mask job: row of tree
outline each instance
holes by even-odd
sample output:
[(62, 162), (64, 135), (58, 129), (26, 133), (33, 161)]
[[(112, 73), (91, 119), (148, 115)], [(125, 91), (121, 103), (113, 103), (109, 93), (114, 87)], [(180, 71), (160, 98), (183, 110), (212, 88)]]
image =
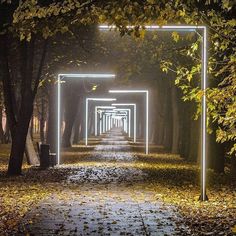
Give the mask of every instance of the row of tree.
[[(105, 68), (112, 64), (120, 79), (117, 85), (147, 84), (152, 88), (156, 103), (152, 105), (156, 114), (156, 120), (152, 120), (154, 130), (151, 135), (152, 140), (172, 151), (181, 153), (186, 159), (197, 160), (199, 142), (198, 133), (200, 129), (197, 121), (192, 120), (195, 113), (197, 117), (200, 113), (199, 104), (202, 94), (198, 86), (200, 75), (199, 46), (201, 42), (197, 37), (190, 34), (182, 35), (174, 31), (171, 35), (174, 40), (168, 41), (169, 47), (163, 46), (166, 40), (155, 34), (151, 36), (140, 26), (152, 23), (162, 25), (171, 22), (186, 24), (203, 24), (208, 26), (209, 32), (209, 76), (212, 88), (207, 92), (208, 96), (209, 126), (212, 154), (211, 162), (213, 167), (221, 173), (224, 169), (224, 159), (230, 155), (232, 166), (235, 162), (235, 141), (236, 137), (235, 122), (236, 113), (235, 100), (235, 39), (235, 20), (232, 13), (235, 9), (234, 1), (222, 1), (210, 0), (202, 2), (184, 1), (126, 1), (89, 1), (81, 3), (77, 1), (45, 1), (27, 0), (23, 1), (2, 1), (0, 11), (0, 74), (2, 83), (4, 102), (12, 143), (8, 174), (20, 174), (30, 122), (33, 114), (35, 101), (41, 104), (41, 112), (47, 106), (49, 114), (55, 113), (55, 103), (52, 89), (55, 85), (56, 74), (62, 70), (87, 70), (91, 64)], [(107, 35), (98, 37), (97, 23), (116, 24), (121, 36), (128, 35), (135, 43), (130, 43), (129, 39), (120, 44), (115, 41), (106, 45)], [(53, 117), (48, 115), (48, 141), (54, 138), (53, 127)], [(120, 54), (113, 55), (115, 50), (111, 51), (111, 45), (120, 50)], [(137, 25), (132, 29), (127, 29), (126, 25)], [(97, 63), (101, 55), (105, 62)], [(160, 63), (162, 71), (170, 73), (164, 75), (160, 69)], [(42, 117), (42, 127), (46, 117)], [(219, 146), (215, 141), (225, 144)], [(187, 101), (182, 103), (181, 98)], [(146, 71), (152, 71), (151, 75)], [(123, 55), (129, 53), (128, 57)]]

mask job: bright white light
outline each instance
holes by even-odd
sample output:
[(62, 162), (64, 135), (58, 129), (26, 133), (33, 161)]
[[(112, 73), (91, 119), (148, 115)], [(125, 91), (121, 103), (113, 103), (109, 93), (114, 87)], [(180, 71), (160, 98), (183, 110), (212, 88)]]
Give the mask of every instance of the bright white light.
[(115, 74), (105, 73), (65, 73), (61, 74), (58, 74), (57, 89), (57, 164), (60, 165), (60, 157), (61, 153), (60, 149), (61, 149), (60, 145), (61, 141), (61, 83), (63, 82), (62, 79), (70, 78), (83, 79), (81, 80), (86, 79), (90, 80), (93, 79), (113, 79), (115, 78)]
[[(205, 27), (206, 26), (189, 25), (167, 25), (163, 26), (155, 25), (147, 25), (145, 26), (140, 26), (140, 28), (143, 28), (147, 30), (166, 30), (172, 31), (178, 29), (176, 30), (189, 31), (195, 31), (197, 29), (204, 29)], [(116, 26), (114, 25), (99, 25), (99, 29), (102, 30), (109, 30), (116, 29)], [(132, 29), (138, 26), (129, 25), (125, 27), (128, 29)]]
[(95, 106), (99, 109), (112, 109), (116, 108), (116, 106), (112, 106), (114, 105), (110, 106)]
[(207, 79), (207, 28), (203, 26), (202, 46), (202, 73), (203, 79), (201, 82), (201, 88), (204, 92), (202, 98), (202, 104), (201, 129), (202, 142), (201, 153), (201, 170), (202, 180), (201, 193), (200, 200), (204, 201), (208, 200), (206, 193), (206, 145), (207, 139), (206, 141), (207, 129), (207, 104), (206, 99)]
[(131, 109), (127, 108), (118, 108), (120, 109), (117, 108), (113, 110), (116, 111), (128, 111), (128, 136), (130, 139), (131, 135)]
[(145, 153), (148, 154), (149, 152), (149, 94), (148, 90), (109, 90), (109, 93), (143, 93), (145, 94), (146, 102), (146, 136), (145, 140), (146, 138)]
[(145, 93), (148, 91), (146, 90), (109, 90), (109, 93)]
[(133, 129), (134, 127), (133, 133), (134, 131), (134, 143), (136, 143), (136, 129), (137, 129), (136, 125), (137, 121), (136, 123), (137, 117), (137, 113), (136, 104), (134, 103), (113, 103), (112, 106), (114, 105), (115, 106), (133, 106), (134, 110), (134, 122), (133, 127), (134, 125)]
[[(113, 106), (95, 106), (95, 136), (99, 135), (98, 134), (97, 129), (97, 115), (98, 109), (113, 109), (117, 107)], [(101, 129), (99, 130), (101, 131)], [(99, 133), (101, 134), (101, 132)]]
[[(144, 27), (148, 30), (161, 30), (163, 29), (167, 31), (173, 31), (180, 30), (184, 32), (193, 31), (197, 32), (195, 31), (198, 29), (202, 30), (202, 46), (203, 44), (202, 51), (202, 67), (201, 88), (203, 92), (204, 92), (202, 98), (202, 104), (201, 125), (201, 142), (202, 140), (201, 147), (201, 194), (200, 199), (203, 201), (207, 200), (206, 189), (206, 160), (207, 156), (206, 151), (206, 145), (207, 139), (206, 141), (207, 125), (207, 107), (206, 94), (205, 94), (207, 87), (207, 50), (208, 52), (207, 43), (207, 27), (202, 25), (167, 25), (163, 26), (153, 25), (149, 25), (151, 26), (146, 26)], [(115, 27), (117, 26), (111, 25), (112, 26), (106, 25), (100, 25), (99, 28), (101, 30), (109, 30), (117, 28)], [(135, 26), (129, 26), (126, 28), (132, 28)]]
[(85, 144), (87, 147), (88, 143), (88, 109), (89, 101), (108, 101), (106, 102), (116, 101), (116, 98), (86, 98), (85, 117), (86, 115), (85, 120)]
[(99, 74), (95, 74), (91, 73), (93, 74), (88, 73), (90, 74), (86, 73), (85, 74), (81, 73), (75, 74), (77, 73), (73, 74), (59, 74), (58, 76), (62, 77), (60, 78), (66, 78), (64, 77), (71, 78), (105, 78), (105, 79), (107, 78), (114, 79), (116, 75), (114, 74), (107, 74), (103, 73)]
[(137, 126), (136, 128), (137, 124), (136, 125), (137, 121), (137, 111), (136, 104), (134, 103), (114, 103), (110, 105), (115, 106), (133, 106), (134, 108), (134, 143), (136, 143), (136, 132)]
[(86, 98), (87, 100), (92, 101), (114, 101), (117, 99), (113, 98)]

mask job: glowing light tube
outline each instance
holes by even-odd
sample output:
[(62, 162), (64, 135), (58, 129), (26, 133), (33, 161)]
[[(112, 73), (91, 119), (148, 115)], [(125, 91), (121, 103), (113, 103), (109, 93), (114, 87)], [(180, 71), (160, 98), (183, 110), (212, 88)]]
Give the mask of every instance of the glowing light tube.
[(148, 90), (109, 90), (109, 93), (129, 93), (127, 94), (132, 93), (143, 93), (145, 95), (146, 101), (146, 136), (145, 140), (146, 138), (145, 153), (148, 154), (149, 152), (149, 94)]
[(71, 78), (89, 78), (89, 79), (93, 78), (110, 79), (114, 79), (116, 75), (114, 74), (109, 74), (103, 73), (99, 74), (93, 73), (81, 73), (75, 74), (77, 73), (73, 73), (69, 74), (59, 74), (58, 76), (62, 77), (60, 78), (66, 78), (64, 77)]
[(117, 107), (113, 106), (95, 106), (95, 136), (99, 135), (98, 134), (98, 130), (97, 127), (98, 123), (97, 116), (98, 109), (113, 109)]
[(85, 113), (85, 144), (87, 147), (88, 143), (88, 111), (89, 101), (105, 101), (107, 102), (116, 101), (116, 98), (86, 98)]
[[(206, 148), (207, 149), (206, 145), (207, 141), (206, 139), (207, 129), (207, 103), (206, 98), (207, 80), (208, 82), (207, 75), (207, 54), (208, 50), (207, 43), (207, 27), (202, 25), (168, 25), (162, 26), (152, 25), (150, 26), (146, 26), (144, 27), (148, 30), (161, 30), (163, 29), (167, 31), (173, 31), (180, 30), (184, 32), (192, 31), (201, 30), (202, 44), (202, 68), (201, 85), (201, 89), (203, 92), (201, 108), (202, 108), (201, 113), (201, 191), (200, 200), (203, 201), (209, 200), (208, 199), (206, 192), (206, 174), (207, 152)], [(116, 28), (113, 24), (112, 26), (106, 25), (100, 25), (99, 28), (101, 30), (110, 30)], [(129, 26), (126, 28), (132, 28), (135, 26)]]
[(135, 103), (115, 103), (111, 105), (114, 106), (112, 105), (117, 106), (133, 106), (134, 112), (134, 122), (133, 126), (134, 140), (133, 140), (135, 144), (136, 142), (136, 135), (137, 123), (136, 125), (137, 121), (136, 122), (137, 118), (137, 114), (136, 105)]
[(117, 108), (113, 110), (116, 111), (128, 111), (128, 122), (127, 120), (128, 124), (128, 136), (130, 139), (131, 135), (131, 109), (127, 108), (118, 108), (120, 109)]
[(64, 82), (64, 79), (69, 78), (73, 78), (82, 80), (84, 79), (91, 80), (96, 79), (107, 80), (111, 80), (115, 79), (116, 74), (104, 73), (60, 73), (62, 74), (58, 74), (57, 79), (57, 165), (60, 165), (61, 146), (61, 85), (62, 79)]

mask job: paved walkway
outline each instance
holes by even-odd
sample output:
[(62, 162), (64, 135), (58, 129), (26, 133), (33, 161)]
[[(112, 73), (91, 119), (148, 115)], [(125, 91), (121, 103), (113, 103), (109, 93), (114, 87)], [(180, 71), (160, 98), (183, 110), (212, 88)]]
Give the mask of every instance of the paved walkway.
[[(135, 162), (135, 159), (131, 152), (128, 143), (120, 130), (114, 130), (105, 136), (100, 144), (96, 146), (92, 160), (96, 160), (98, 164), (94, 166), (79, 166), (75, 174), (69, 177), (63, 191), (63, 198), (56, 195), (51, 196), (26, 215), (23, 222), (26, 230), (29, 234), (38, 235), (136, 235), (178, 235), (178, 228), (174, 220), (178, 216), (174, 207), (165, 205), (155, 199), (151, 190), (145, 189), (136, 189), (135, 185), (146, 178), (146, 173), (127, 164)], [(116, 166), (108, 164), (116, 162)]]

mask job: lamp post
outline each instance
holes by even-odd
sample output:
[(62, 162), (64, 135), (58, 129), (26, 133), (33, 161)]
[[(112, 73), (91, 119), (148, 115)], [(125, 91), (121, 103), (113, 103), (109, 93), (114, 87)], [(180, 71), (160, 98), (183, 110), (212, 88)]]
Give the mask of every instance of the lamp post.
[[(203, 201), (207, 201), (208, 199), (206, 192), (206, 166), (207, 152), (206, 148), (207, 138), (207, 109), (206, 92), (208, 79), (207, 78), (207, 53), (208, 49), (207, 42), (207, 27), (203, 25), (165, 25), (161, 26), (155, 25), (148, 25), (143, 28), (149, 31), (167, 31), (174, 32), (172, 31), (189, 32), (195, 32), (201, 37), (202, 41), (202, 47), (201, 60), (202, 64), (201, 71), (201, 89), (203, 93), (201, 101), (201, 153), (201, 191), (200, 195), (199, 200)], [(107, 25), (99, 25), (99, 29), (103, 31), (111, 30), (116, 28), (116, 26), (112, 25), (111, 26)], [(136, 26), (127, 26), (128, 29), (132, 29)], [(200, 30), (200, 33), (197, 31)]]

